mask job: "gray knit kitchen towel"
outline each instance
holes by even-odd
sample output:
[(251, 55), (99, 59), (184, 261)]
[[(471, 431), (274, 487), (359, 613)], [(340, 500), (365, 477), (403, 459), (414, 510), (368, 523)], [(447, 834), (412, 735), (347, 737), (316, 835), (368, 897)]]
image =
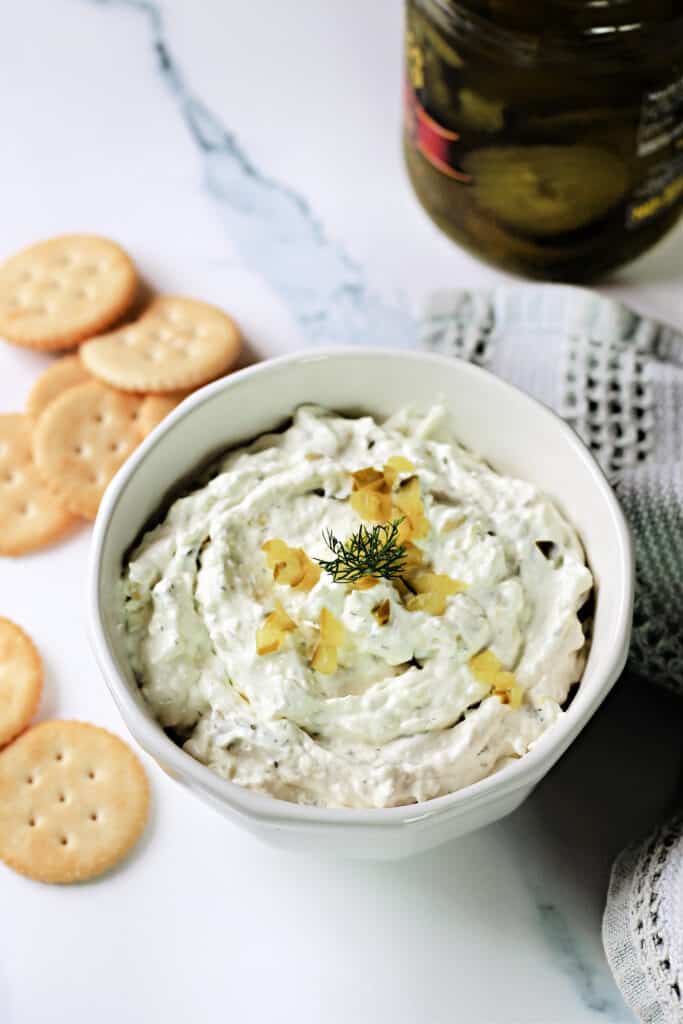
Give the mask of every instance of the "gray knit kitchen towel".
[(639, 315), (624, 306), (583, 289), (556, 285), (530, 285), (483, 291), (452, 290), (431, 294), (421, 316), (421, 344), (434, 351), (470, 360), (494, 372), (550, 406), (575, 428), (600, 462), (621, 501), (634, 532), (636, 552), (636, 594), (630, 667), (644, 677), (683, 695), (683, 377), (683, 333)]

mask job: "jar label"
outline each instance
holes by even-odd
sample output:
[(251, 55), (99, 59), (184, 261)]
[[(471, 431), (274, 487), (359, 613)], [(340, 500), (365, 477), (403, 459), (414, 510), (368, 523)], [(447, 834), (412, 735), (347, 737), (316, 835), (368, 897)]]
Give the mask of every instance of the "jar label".
[(637, 227), (673, 207), (683, 195), (683, 152), (679, 157), (661, 163), (652, 168), (643, 184), (636, 189), (627, 210), (627, 227), (632, 228)]
[(660, 89), (647, 92), (643, 99), (637, 138), (637, 156), (647, 156), (673, 144), (683, 150), (683, 76)]
[(472, 177), (457, 168), (457, 143), (460, 137), (459, 133), (446, 129), (429, 116), (421, 104), (411, 82), (407, 80), (405, 84), (405, 95), (404, 110), (406, 134), (410, 141), (433, 166), (446, 175), (466, 184)]
[[(660, 89), (648, 91), (643, 99), (637, 136), (637, 155), (642, 158), (647, 167), (646, 177), (634, 192), (628, 205), (626, 222), (629, 228), (635, 228), (673, 207), (683, 195), (683, 75)], [(660, 160), (654, 156), (662, 151)]]

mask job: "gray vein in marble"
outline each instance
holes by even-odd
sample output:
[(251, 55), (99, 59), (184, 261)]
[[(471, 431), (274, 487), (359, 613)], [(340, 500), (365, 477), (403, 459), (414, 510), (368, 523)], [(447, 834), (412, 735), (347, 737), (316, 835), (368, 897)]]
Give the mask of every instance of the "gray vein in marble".
[(159, 69), (201, 157), (206, 190), (215, 204), (229, 238), (234, 242), (246, 266), (258, 272), (288, 305), (308, 341), (334, 341), (409, 346), (415, 342), (415, 324), (404, 300), (388, 301), (369, 285), (366, 271), (341, 245), (330, 239), (305, 198), (288, 186), (269, 177), (256, 167), (238, 141), (202, 100), (193, 93), (167, 43), (161, 7), (150, 0), (88, 0), (104, 7), (128, 7), (145, 18)]
[(584, 1006), (612, 1024), (620, 1024), (633, 1021), (632, 1017), (618, 998), (614, 998), (609, 986), (604, 983), (607, 976), (604, 971), (599, 971), (585, 959), (564, 915), (555, 904), (544, 899), (536, 892), (536, 909), (539, 925), (546, 941), (548, 950), (557, 966), (570, 978)]

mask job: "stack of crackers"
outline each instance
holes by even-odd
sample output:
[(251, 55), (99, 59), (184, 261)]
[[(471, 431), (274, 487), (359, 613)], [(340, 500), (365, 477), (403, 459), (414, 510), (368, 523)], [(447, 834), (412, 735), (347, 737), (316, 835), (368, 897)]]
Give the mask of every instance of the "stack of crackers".
[(139, 308), (140, 281), (131, 257), (115, 242), (95, 236), (67, 235), (36, 244), (9, 258), (0, 268), (0, 336), (14, 344), (49, 353), (77, 348), (77, 353), (61, 356), (37, 379), (29, 395), (25, 413), (0, 413), (0, 555), (17, 555), (39, 548), (61, 537), (79, 517), (94, 519), (106, 485), (141, 440), (192, 390), (228, 372), (237, 363), (241, 339), (235, 322), (224, 312), (199, 300), (158, 295)]
[(102, 728), (83, 722), (52, 720), (28, 728), (39, 704), (43, 683), (43, 661), (29, 636), (12, 621), (0, 617), (0, 859), (20, 873), (42, 882), (63, 883), (81, 881), (101, 875), (126, 855), (143, 832), (148, 813), (149, 791), (146, 776), (140, 761), (123, 741)]
[[(239, 356), (240, 336), (234, 321), (222, 311), (201, 301), (160, 295), (141, 305), (139, 276), (129, 255), (116, 243), (96, 236), (68, 235), (41, 242), (11, 257), (0, 268), (0, 337), (14, 344), (45, 352), (79, 351), (59, 357), (39, 376), (29, 394), (25, 413), (0, 413), (0, 555), (18, 555), (43, 546), (62, 536), (81, 517), (93, 520), (108, 482), (143, 438), (191, 391), (231, 370)], [(0, 859), (24, 875), (46, 882), (76, 882), (102, 874), (124, 856), (142, 833), (148, 813), (149, 791), (142, 764), (124, 742), (105, 730), (81, 721), (48, 721), (31, 727), (43, 686), (42, 660), (29, 636), (11, 620), (0, 618)]]

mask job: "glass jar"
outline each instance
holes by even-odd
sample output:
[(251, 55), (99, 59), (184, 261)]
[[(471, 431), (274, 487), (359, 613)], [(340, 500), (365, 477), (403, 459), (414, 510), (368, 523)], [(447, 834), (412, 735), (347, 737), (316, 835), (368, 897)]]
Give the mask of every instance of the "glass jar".
[(578, 281), (594, 278), (646, 251), (675, 224), (683, 208), (683, 0), (407, 0), (404, 146), (409, 176), (420, 202), (442, 230), (481, 257), (516, 272), (540, 278)]

